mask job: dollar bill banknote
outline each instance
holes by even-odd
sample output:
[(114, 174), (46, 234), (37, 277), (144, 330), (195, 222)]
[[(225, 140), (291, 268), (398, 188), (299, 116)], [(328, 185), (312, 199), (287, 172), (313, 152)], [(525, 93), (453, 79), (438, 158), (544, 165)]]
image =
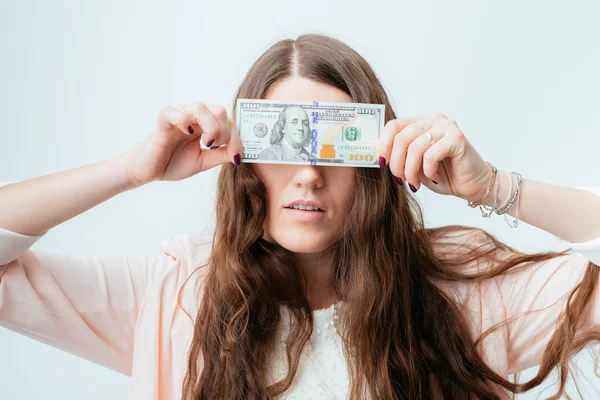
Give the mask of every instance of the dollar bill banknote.
[(242, 162), (259, 163), (369, 167), (379, 167), (376, 157), (377, 142), (385, 123), (385, 106), (381, 104), (340, 103), (328, 102), (290, 102), (248, 99), (237, 99), (236, 121), (243, 147)]

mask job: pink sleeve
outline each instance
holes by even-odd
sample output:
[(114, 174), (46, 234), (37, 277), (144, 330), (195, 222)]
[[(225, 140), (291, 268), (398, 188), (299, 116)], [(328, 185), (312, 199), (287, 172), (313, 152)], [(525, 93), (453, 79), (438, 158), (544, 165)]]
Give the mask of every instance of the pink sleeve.
[[(574, 250), (558, 258), (540, 262), (523, 269), (516, 267), (517, 271), (477, 283), (471, 282), (438, 282), (439, 287), (465, 306), (466, 315), (474, 340), (491, 327), (511, 321), (497, 329), (483, 341), (482, 351), (487, 360), (503, 374), (512, 374), (539, 364), (550, 339), (556, 331), (558, 319), (565, 307), (568, 295), (581, 281), (584, 275), (589, 261), (600, 265), (600, 238), (582, 243), (573, 243), (556, 238), (560, 242)], [(488, 240), (482, 233), (476, 235), (460, 236), (451, 243), (460, 246), (449, 248), (454, 254), (466, 250), (464, 244), (487, 245)], [(591, 315), (587, 326), (600, 326), (600, 289), (594, 295), (589, 305)], [(465, 268), (467, 273), (472, 267), (474, 272), (482, 272), (484, 263), (477, 262)], [(600, 188), (583, 188), (595, 193), (600, 195)], [(498, 259), (502, 260), (510, 255), (497, 254)]]
[[(438, 286), (462, 305), (474, 340), (492, 327), (499, 325), (482, 343), (481, 348), (482, 354), (491, 365), (504, 375), (513, 374), (539, 364), (550, 339), (556, 330), (558, 319), (566, 304), (567, 296), (583, 278), (589, 259), (581, 253), (574, 253), (534, 264), (523, 269), (517, 265), (517, 271), (479, 282), (437, 282)], [(593, 296), (590, 305), (591, 318), (587, 326), (600, 326), (600, 289)], [(481, 233), (475, 237), (469, 236), (469, 243), (477, 245), (488, 243)], [(483, 272), (483, 261), (472, 264), (474, 271), (469, 271), (471, 266), (467, 267), (465, 272)]]
[(139, 308), (144, 300), (149, 288), (160, 275), (178, 267), (180, 262), (166, 253), (150, 256), (75, 256), (28, 250), (39, 237), (30, 237), (0, 228), (0, 322), (1, 326), (51, 345), (127, 375), (131, 373), (134, 332)]
[[(569, 294), (582, 279), (588, 264), (588, 260), (584, 255), (578, 253), (567, 255), (540, 263), (525, 270), (504, 276), (498, 285), (505, 306), (507, 319), (516, 318), (507, 324), (507, 361), (508, 373), (511, 374), (539, 364), (545, 349), (550, 339), (556, 330), (558, 318), (565, 307)], [(594, 326), (600, 327), (600, 299), (597, 291), (593, 296), (590, 306), (591, 310), (591, 320), (587, 327)]]
[[(546, 346), (557, 327), (557, 322), (560, 314), (565, 308), (569, 293), (580, 283), (585, 273), (589, 261), (600, 265), (600, 238), (581, 243), (572, 243), (553, 236), (561, 243), (572, 250), (560, 258), (542, 262), (526, 270), (503, 277), (500, 284), (500, 290), (506, 309), (507, 319), (521, 315), (508, 324), (507, 329), (508, 342), (507, 355), (509, 373), (514, 373), (539, 364)], [(587, 326), (600, 326), (600, 290), (597, 290), (590, 305), (591, 319)], [(577, 187), (583, 190), (600, 195), (600, 188), (590, 187)], [(588, 347), (595, 344), (589, 342)]]

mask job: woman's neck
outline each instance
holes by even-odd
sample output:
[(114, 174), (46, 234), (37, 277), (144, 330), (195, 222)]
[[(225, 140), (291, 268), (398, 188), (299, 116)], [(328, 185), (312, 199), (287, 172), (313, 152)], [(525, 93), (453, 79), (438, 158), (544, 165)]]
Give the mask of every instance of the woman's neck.
[(307, 286), (306, 291), (307, 298), (312, 309), (318, 309), (327, 308), (338, 301), (337, 297), (334, 295), (333, 256), (332, 252), (322, 253), (297, 253), (295, 254), (299, 264), (301, 271), (305, 277)]

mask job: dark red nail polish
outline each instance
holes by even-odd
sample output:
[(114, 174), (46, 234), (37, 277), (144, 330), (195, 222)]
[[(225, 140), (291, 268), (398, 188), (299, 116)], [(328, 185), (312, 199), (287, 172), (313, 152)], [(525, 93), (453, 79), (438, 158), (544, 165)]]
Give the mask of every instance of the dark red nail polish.
[(386, 159), (384, 157), (380, 156), (378, 160), (378, 161), (380, 168), (384, 168), (386, 165)]
[(212, 140), (208, 143), (207, 144), (206, 146), (210, 148), (214, 142), (214, 139)]
[(394, 180), (400, 185), (404, 185), (402, 184), (404, 183), (402, 179), (398, 177), (393, 175)]
[(238, 154), (237, 153), (234, 157), (234, 165), (236, 165), (236, 166), (240, 164), (241, 160), (240, 159), (240, 155)]
[(437, 184), (439, 183), (433, 180), (431, 181), (435, 184)]
[(189, 125), (188, 128), (187, 127), (189, 133), (192, 134), (194, 133), (194, 131), (191, 125)]
[(409, 182), (409, 186), (411, 190), (415, 193), (416, 193), (417, 189), (411, 184)]
[(220, 147), (218, 146), (213, 146), (209, 148), (211, 149), (209, 150), (214, 150)]

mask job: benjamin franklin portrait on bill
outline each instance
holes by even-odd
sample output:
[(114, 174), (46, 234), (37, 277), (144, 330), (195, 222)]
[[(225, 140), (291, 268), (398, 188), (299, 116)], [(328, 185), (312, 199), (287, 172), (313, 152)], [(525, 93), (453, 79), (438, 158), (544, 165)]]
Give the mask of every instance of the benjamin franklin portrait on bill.
[(301, 160), (308, 161), (317, 159), (305, 149), (311, 142), (311, 131), (308, 113), (302, 107), (295, 105), (287, 107), (279, 113), (278, 119), (273, 126), (271, 134), (269, 138), (272, 145), (262, 151), (258, 155), (258, 159), (269, 160), (294, 161)]

